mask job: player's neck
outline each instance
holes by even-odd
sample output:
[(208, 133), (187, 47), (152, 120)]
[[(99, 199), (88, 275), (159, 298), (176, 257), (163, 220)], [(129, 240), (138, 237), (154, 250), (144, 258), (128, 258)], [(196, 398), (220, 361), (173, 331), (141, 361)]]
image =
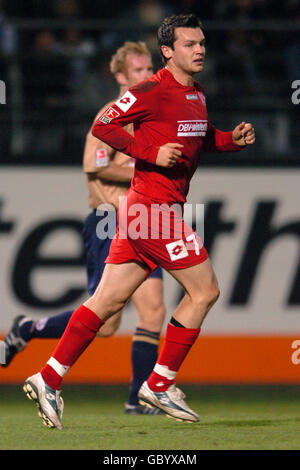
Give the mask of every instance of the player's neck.
[(121, 97), (122, 96), (127, 92), (129, 87), (126, 85), (121, 85), (120, 88), (119, 96)]
[(193, 75), (191, 75), (178, 68), (173, 66), (172, 64), (168, 64), (167, 66), (166, 64), (166, 69), (171, 73), (177, 82), (184, 86), (193, 86), (194, 84), (194, 80)]

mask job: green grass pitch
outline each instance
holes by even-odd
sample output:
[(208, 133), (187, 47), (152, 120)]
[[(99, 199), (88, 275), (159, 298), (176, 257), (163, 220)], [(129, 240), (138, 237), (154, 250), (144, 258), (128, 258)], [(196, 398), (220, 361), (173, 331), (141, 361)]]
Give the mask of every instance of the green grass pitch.
[(62, 393), (66, 404), (63, 419), (65, 429), (60, 431), (46, 428), (38, 417), (35, 404), (26, 398), (21, 385), (0, 386), (0, 429), (1, 433), (0, 450), (175, 450), (300, 450), (299, 430), (300, 420), (300, 386), (181, 386), (187, 396), (187, 403), (201, 415), (200, 423), (180, 423), (162, 416), (128, 416), (123, 412), (128, 390), (127, 386), (65, 386)]

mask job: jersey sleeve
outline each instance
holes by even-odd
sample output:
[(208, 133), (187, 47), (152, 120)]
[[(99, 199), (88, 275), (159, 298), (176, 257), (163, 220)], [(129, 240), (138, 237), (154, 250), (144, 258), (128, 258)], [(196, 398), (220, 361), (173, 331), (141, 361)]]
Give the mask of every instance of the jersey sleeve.
[(134, 158), (150, 162), (155, 164), (159, 147), (148, 142), (140, 141), (123, 129), (124, 126), (130, 123), (140, 123), (153, 118), (157, 112), (158, 94), (158, 89), (157, 82), (145, 81), (136, 86), (131, 88), (118, 100), (106, 109), (102, 115), (95, 121), (92, 127), (92, 134), (96, 137), (115, 149), (124, 153)]
[(242, 150), (244, 147), (238, 146), (240, 145), (235, 144), (232, 138), (232, 131), (224, 132), (218, 129), (209, 121), (208, 124), (208, 130), (205, 138), (204, 147), (204, 151), (209, 152), (230, 152)]

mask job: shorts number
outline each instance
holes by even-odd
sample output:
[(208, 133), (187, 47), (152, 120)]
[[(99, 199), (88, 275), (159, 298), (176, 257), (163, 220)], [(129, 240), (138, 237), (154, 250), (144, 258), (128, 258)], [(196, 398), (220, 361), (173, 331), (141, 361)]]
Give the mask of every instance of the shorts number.
[(200, 255), (200, 247), (198, 242), (197, 241), (195, 233), (192, 233), (190, 236), (186, 237), (186, 240), (189, 241), (193, 241), (195, 249), (195, 251), (196, 255)]

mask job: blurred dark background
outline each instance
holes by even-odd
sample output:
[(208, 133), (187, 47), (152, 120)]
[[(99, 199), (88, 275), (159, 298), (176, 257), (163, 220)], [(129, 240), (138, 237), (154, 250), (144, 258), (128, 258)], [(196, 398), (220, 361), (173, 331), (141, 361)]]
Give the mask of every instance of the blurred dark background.
[(205, 69), (198, 78), (206, 91), (209, 115), (214, 124), (222, 130), (230, 130), (242, 120), (254, 123), (258, 142), (244, 153), (229, 156), (205, 155), (202, 164), (225, 163), (229, 165), (300, 165), (299, 144), (300, 105), (292, 103), (292, 83), (300, 78), (300, 3), (295, 0), (280, 2), (272, 0), (178, 0), (174, 1), (150, 0), (133, 1), (103, 0), (0, 0), (0, 79), (6, 83), (6, 105), (0, 105), (0, 163), (8, 165), (41, 165), (45, 164), (66, 165), (80, 165), (85, 136), (97, 111), (110, 99), (117, 97), (118, 88), (109, 70), (109, 62), (112, 54), (126, 40), (145, 40), (153, 55), (155, 71), (162, 66), (156, 42), (156, 30), (164, 16), (179, 12), (194, 12), (200, 17), (207, 40), (207, 55)]

